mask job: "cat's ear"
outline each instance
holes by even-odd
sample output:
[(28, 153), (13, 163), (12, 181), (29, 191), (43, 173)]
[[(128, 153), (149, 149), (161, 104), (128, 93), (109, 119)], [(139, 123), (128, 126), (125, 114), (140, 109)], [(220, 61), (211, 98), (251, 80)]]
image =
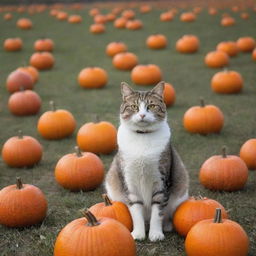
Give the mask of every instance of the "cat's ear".
[(121, 93), (123, 97), (123, 98), (128, 96), (132, 94), (134, 92), (132, 88), (125, 82), (121, 82)]
[(166, 82), (162, 81), (158, 83), (151, 91), (151, 92), (156, 94), (160, 96), (161, 97), (163, 97), (163, 95), (165, 83)]

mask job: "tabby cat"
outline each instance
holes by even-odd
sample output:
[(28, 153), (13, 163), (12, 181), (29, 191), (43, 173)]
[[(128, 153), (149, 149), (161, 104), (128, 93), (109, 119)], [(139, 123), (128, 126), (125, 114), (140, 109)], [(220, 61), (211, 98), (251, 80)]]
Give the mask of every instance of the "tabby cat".
[(165, 239), (163, 231), (172, 231), (172, 215), (179, 204), (188, 198), (188, 177), (187, 172), (178, 154), (171, 144), (171, 132), (167, 120), (166, 106), (163, 99), (164, 82), (160, 82), (151, 91), (135, 91), (124, 82), (121, 85), (121, 92), (123, 101), (120, 108), (120, 125), (118, 129), (118, 151), (114, 159), (106, 176), (105, 185), (108, 195), (112, 200), (121, 201), (128, 205), (133, 221), (133, 230), (132, 235), (134, 239), (141, 240), (146, 239), (146, 227), (149, 226), (149, 240), (154, 241)]

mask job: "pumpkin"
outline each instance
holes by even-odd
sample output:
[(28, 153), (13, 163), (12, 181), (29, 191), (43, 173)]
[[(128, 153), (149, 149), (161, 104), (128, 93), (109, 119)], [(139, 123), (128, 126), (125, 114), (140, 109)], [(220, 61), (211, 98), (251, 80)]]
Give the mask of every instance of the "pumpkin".
[(68, 22), (72, 24), (77, 24), (82, 22), (82, 17), (80, 15), (74, 14), (76, 15), (70, 15), (68, 18)]
[(121, 18), (117, 18), (114, 22), (114, 27), (117, 28), (121, 29), (126, 28), (127, 19), (123, 17), (119, 17)]
[(98, 156), (92, 153), (88, 152), (81, 152), (79, 148), (75, 147), (76, 153), (72, 154), (68, 154), (62, 157), (57, 163), (55, 169), (55, 178), (58, 184), (59, 184), (63, 187), (72, 191), (79, 191), (81, 190), (86, 191), (93, 190), (99, 186), (103, 182), (104, 174), (104, 167), (102, 162)]
[(100, 203), (98, 203), (90, 207), (89, 210), (91, 213), (97, 217), (106, 217), (114, 219), (118, 221), (128, 228), (130, 232), (133, 230), (133, 222), (128, 207), (124, 203), (117, 201), (111, 201), (107, 195), (103, 193), (103, 198), (104, 202)]
[(112, 13), (108, 13), (108, 15), (107, 13), (105, 17), (107, 22), (110, 22), (115, 20), (116, 19), (116, 15)]
[(126, 28), (130, 30), (137, 30), (142, 28), (143, 27), (143, 23), (139, 20), (137, 19), (133, 19), (135, 20), (128, 20), (126, 24)]
[(217, 45), (216, 49), (219, 51), (223, 51), (229, 55), (231, 57), (236, 56), (238, 54), (239, 50), (238, 46), (237, 46), (236, 42), (230, 41), (223, 41), (225, 42), (221, 42)]
[(99, 67), (89, 67), (81, 70), (78, 76), (77, 80), (79, 85), (83, 88), (92, 88), (90, 89), (97, 88), (101, 88), (105, 86), (107, 84), (108, 80), (108, 76), (107, 72), (103, 69)]
[(250, 37), (242, 37), (237, 40), (237, 45), (240, 51), (245, 52), (249, 52), (253, 51), (253, 50), (256, 46), (256, 42), (254, 38)]
[(202, 185), (209, 189), (215, 190), (234, 191), (241, 189), (245, 186), (248, 178), (248, 169), (244, 161), (240, 157), (233, 155), (227, 155), (225, 146), (222, 150), (222, 155), (215, 155), (206, 160), (202, 165), (200, 169), (199, 178)]
[(112, 57), (119, 53), (124, 52), (128, 51), (127, 50), (127, 45), (125, 43), (121, 42), (112, 42), (108, 44), (105, 51), (108, 56)]
[(255, 62), (256, 60), (256, 48), (255, 48), (252, 53), (252, 58)]
[(164, 89), (163, 98), (166, 105), (168, 107), (173, 105), (176, 99), (176, 93), (174, 88), (172, 84), (168, 83), (165, 82), (164, 87)]
[(10, 13), (6, 13), (3, 18), (5, 19), (3, 20), (11, 20), (13, 17), (14, 16)]
[(69, 256), (73, 255), (86, 256), (134, 256), (136, 255), (136, 247), (135, 242), (132, 236), (129, 231), (124, 225), (113, 219), (109, 218), (96, 218), (90, 211), (86, 210), (83, 213), (86, 218), (80, 218), (73, 221), (66, 225), (61, 231), (58, 235), (55, 243), (54, 250), (54, 256)]
[(211, 15), (216, 15), (218, 12), (216, 8), (211, 7), (211, 8), (208, 9), (208, 14)]
[(200, 42), (197, 36), (193, 35), (184, 35), (183, 37), (177, 40), (176, 45), (176, 50), (181, 53), (193, 53), (197, 52), (199, 48)]
[(37, 187), (33, 185), (27, 184), (22, 184), (21, 179), (17, 177), (16, 185), (10, 185), (3, 188), (0, 192), (0, 224), (10, 227), (25, 227), (33, 225), (40, 223), (45, 219), (47, 212), (47, 201), (42, 191)]
[(94, 16), (98, 14), (100, 14), (100, 12), (98, 8), (92, 8), (91, 10), (90, 8), (89, 15), (93, 17)]
[(203, 220), (194, 225), (191, 229), (187, 235), (185, 242), (185, 248), (187, 256), (217, 256), (215, 255), (224, 256), (244, 256), (248, 255), (249, 245), (249, 240), (247, 235), (243, 228), (237, 223), (231, 220), (221, 218), (221, 209), (217, 208), (216, 210), (216, 214), (214, 219)]
[(11, 93), (13, 93), (20, 90), (20, 88), (27, 89), (33, 89), (34, 85), (34, 83), (31, 76), (25, 72), (19, 70), (15, 70), (8, 75), (6, 82), (6, 86), (7, 90)]
[(26, 18), (22, 18), (18, 19), (18, 20), (16, 24), (17, 27), (24, 30), (28, 30), (32, 28), (33, 25), (30, 19)]
[(211, 133), (219, 133), (221, 130), (223, 126), (224, 122), (224, 116), (222, 112), (217, 106), (213, 105), (205, 105), (204, 101), (205, 100), (201, 99), (201, 105), (199, 106), (194, 106), (188, 109), (185, 113), (183, 119), (183, 123), (184, 127), (188, 132), (193, 133), (197, 133), (205, 135)]
[(193, 10), (194, 13), (197, 14), (201, 13), (202, 9), (202, 7), (196, 6), (198, 7), (194, 7)]
[(229, 58), (228, 54), (222, 51), (212, 51), (208, 53), (207, 54), (204, 59), (205, 63), (208, 67), (215, 68), (220, 68), (225, 66), (229, 64)]
[(95, 15), (93, 19), (94, 21), (94, 23), (99, 24), (105, 24), (107, 21), (106, 16), (102, 14), (99, 14)]
[(184, 22), (192, 22), (196, 20), (196, 15), (192, 12), (185, 12), (180, 15), (180, 20)]
[(35, 52), (30, 58), (30, 65), (38, 69), (39, 70), (45, 70), (52, 69), (55, 63), (55, 60), (53, 56), (50, 52)]
[(242, 12), (240, 15), (241, 18), (246, 20), (249, 19), (250, 15), (246, 12)]
[(96, 24), (92, 24), (90, 27), (90, 32), (94, 34), (100, 34), (105, 32), (105, 26), (103, 24), (97, 23)]
[(135, 84), (140, 85), (151, 85), (156, 84), (162, 80), (162, 73), (160, 69), (157, 65), (151, 64), (147, 64), (149, 65), (138, 65), (133, 68), (131, 74), (131, 79)]
[(59, 11), (56, 16), (57, 19), (61, 21), (64, 21), (68, 19), (68, 14), (67, 13), (63, 11)]
[(237, 6), (232, 6), (231, 9), (233, 12), (238, 12), (239, 11), (239, 7)]
[(256, 170), (256, 140), (255, 138), (247, 140), (242, 146), (241, 145), (239, 156), (240, 154), (240, 157), (246, 164), (249, 169), (253, 169)]
[(239, 72), (229, 70), (225, 70), (223, 71), (218, 72), (212, 77), (211, 82), (211, 87), (214, 92), (218, 93), (229, 94), (234, 93), (238, 93), (242, 90), (243, 86), (243, 79)]
[(165, 13), (161, 13), (160, 16), (160, 21), (167, 22), (168, 21), (172, 21), (174, 17), (174, 15), (170, 12), (163, 12)]
[(60, 139), (70, 136), (74, 131), (76, 127), (76, 122), (73, 116), (69, 111), (62, 109), (56, 109), (55, 105), (53, 101), (50, 101), (50, 104), (51, 110), (46, 112), (41, 115), (38, 121), (37, 125), (37, 129), (39, 133), (43, 138), (51, 140)]
[(31, 75), (33, 82), (36, 83), (39, 79), (39, 73), (38, 71), (35, 67), (31, 66), (26, 66), (18, 68), (18, 70), (26, 73), (30, 75)]
[(78, 146), (84, 151), (99, 154), (108, 154), (114, 151), (117, 147), (117, 131), (114, 125), (113, 126), (110, 122), (102, 121), (103, 122), (94, 123), (90, 122), (83, 125), (79, 130), (77, 134), (77, 138), (76, 138)]
[(58, 10), (57, 9), (53, 9), (51, 10), (50, 11), (50, 15), (56, 17), (58, 13)]
[(139, 9), (141, 14), (142, 12), (143, 14), (148, 13), (152, 10), (152, 7), (149, 5), (143, 5), (139, 7), (141, 8)]
[(18, 92), (14, 92), (9, 98), (8, 103), (8, 108), (12, 114), (19, 116), (33, 115), (38, 113), (40, 109), (41, 105), (41, 99), (37, 93), (33, 91), (29, 90), (23, 90)]
[(227, 16), (226, 17), (222, 17), (221, 21), (221, 25), (225, 27), (227, 27), (235, 25), (235, 19), (233, 17)]
[(21, 168), (24, 167), (28, 167), (32, 166), (36, 164), (41, 160), (42, 156), (42, 147), (40, 143), (34, 138), (30, 136), (24, 136), (20, 130), (18, 134), (20, 135), (9, 138), (4, 144), (2, 150), (2, 157), (4, 161), (8, 166), (13, 167)]
[(151, 49), (161, 49), (166, 48), (168, 42), (166, 36), (165, 36), (162, 34), (153, 34), (155, 35), (151, 35), (147, 38), (146, 43), (147, 47)]
[(224, 218), (228, 218), (228, 217), (227, 213), (222, 205), (218, 202), (212, 199), (211, 199), (204, 197), (194, 198), (196, 197), (190, 197), (190, 198), (179, 205), (174, 214), (173, 219), (173, 223), (176, 231), (182, 236), (186, 236), (189, 231), (192, 227), (194, 225), (200, 221), (206, 219), (211, 219), (215, 212), (216, 207), (217, 208), (221, 208), (222, 210), (222, 217)]
[(121, 16), (127, 19), (133, 19), (135, 16), (135, 12), (133, 10), (129, 9), (128, 10), (124, 10), (121, 14)]
[(122, 12), (123, 8), (119, 6), (118, 7), (114, 7), (111, 12), (116, 15), (120, 14)]
[(7, 51), (19, 51), (21, 50), (23, 46), (23, 42), (22, 42), (21, 38), (9, 38), (4, 41), (4, 49)]
[(46, 52), (52, 52), (54, 48), (54, 44), (53, 40), (52, 40), (48, 38), (41, 38), (43, 39), (39, 39), (35, 41), (34, 46), (35, 51)]
[(114, 67), (120, 70), (130, 70), (134, 68), (138, 63), (138, 58), (134, 53), (128, 52), (123, 52), (125, 53), (120, 53), (116, 54), (113, 58), (112, 63)]

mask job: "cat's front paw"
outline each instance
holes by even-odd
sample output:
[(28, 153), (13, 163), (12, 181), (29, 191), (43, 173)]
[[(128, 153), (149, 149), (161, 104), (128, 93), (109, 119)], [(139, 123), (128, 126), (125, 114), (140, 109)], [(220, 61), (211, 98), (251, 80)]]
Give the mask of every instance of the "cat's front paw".
[(142, 232), (138, 230), (134, 230), (131, 234), (133, 236), (134, 240), (144, 240), (146, 236), (145, 237), (145, 232)]
[(151, 242), (154, 242), (163, 240), (165, 237), (163, 233), (164, 232), (158, 231), (152, 231), (154, 232), (149, 232), (149, 238)]

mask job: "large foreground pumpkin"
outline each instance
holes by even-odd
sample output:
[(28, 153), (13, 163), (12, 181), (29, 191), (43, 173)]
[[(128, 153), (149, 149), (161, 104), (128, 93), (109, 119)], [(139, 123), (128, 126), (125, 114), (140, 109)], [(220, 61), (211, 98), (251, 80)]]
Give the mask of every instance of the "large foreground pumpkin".
[(128, 229), (122, 224), (115, 220), (110, 218), (100, 218), (96, 219), (94, 215), (88, 211), (84, 211), (85, 218), (80, 218), (73, 221), (66, 225), (61, 231), (58, 235), (55, 243), (54, 252), (54, 256), (72, 256), (76, 255), (83, 256), (136, 256), (136, 249), (135, 242)]

